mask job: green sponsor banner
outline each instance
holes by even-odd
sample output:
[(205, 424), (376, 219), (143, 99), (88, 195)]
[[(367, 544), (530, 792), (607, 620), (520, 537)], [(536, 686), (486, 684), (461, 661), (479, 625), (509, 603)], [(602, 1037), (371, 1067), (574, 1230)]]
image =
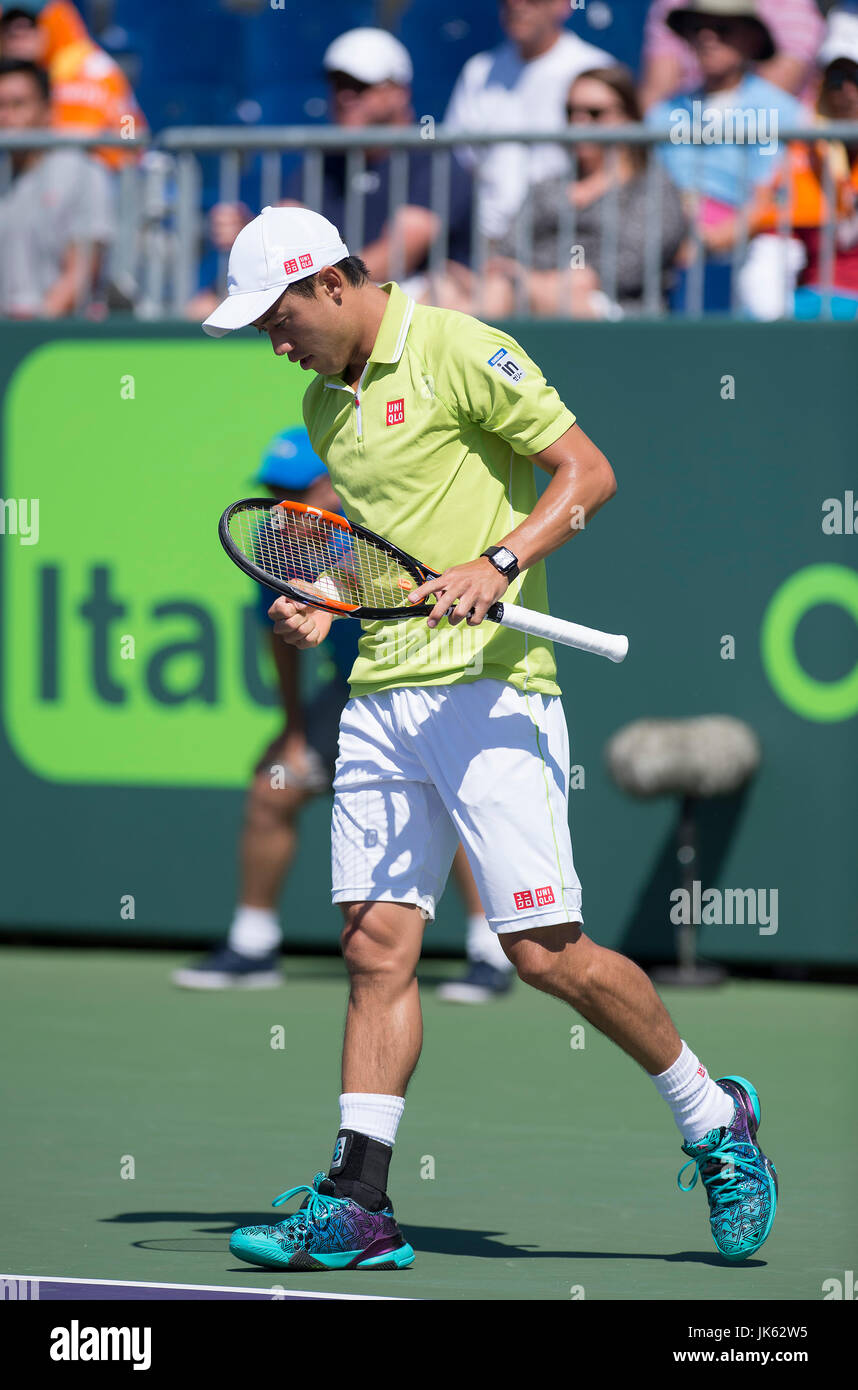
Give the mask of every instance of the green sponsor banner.
[(217, 519), (227, 503), (260, 490), (251, 482), (265, 444), (277, 430), (301, 423), (301, 397), (307, 380), (275, 359), (267, 343), (145, 342), (123, 339), (106, 342), (58, 342), (34, 350), (18, 368), (6, 397), (5, 497), (30, 500), (38, 536), (6, 538), (3, 715), (12, 746), (24, 766), (51, 782), (238, 788), (247, 781), (248, 750), (261, 743), (271, 724), (273, 670), (261, 641), (255, 587), (228, 562), (217, 539)]
[[(829, 963), (858, 961), (858, 780), (858, 543), (856, 470), (858, 337), (849, 325), (559, 324), (507, 323), (613, 463), (620, 484), (617, 498), (547, 564), (552, 612), (631, 637), (630, 656), (619, 666), (561, 648), (556, 652), (574, 764), (569, 813), (587, 930), (595, 940), (644, 960), (669, 958), (676, 948), (671, 896), (678, 886), (675, 799), (634, 802), (613, 786), (604, 764), (604, 744), (623, 724), (644, 717), (731, 714), (750, 723), (762, 743), (763, 765), (744, 797), (702, 803), (697, 879), (701, 888), (766, 905), (767, 923), (700, 921), (701, 952), (714, 959)], [(307, 377), (251, 334), (211, 343), (193, 325), (11, 325), (0, 330), (0, 389), (3, 405), (0, 565), (0, 925), (216, 938), (227, 925), (237, 891), (235, 867), (244, 793), (252, 767), (282, 721), (254, 586), (225, 558), (217, 538), (217, 519), (228, 502), (257, 491), (251, 480), (270, 436), (299, 421)], [(341, 921), (330, 903), (330, 797), (320, 796), (300, 817), (300, 850), (282, 898), (286, 942), (335, 944)], [(461, 948), (464, 927), (460, 898), (451, 886), (427, 935), (428, 947)]]

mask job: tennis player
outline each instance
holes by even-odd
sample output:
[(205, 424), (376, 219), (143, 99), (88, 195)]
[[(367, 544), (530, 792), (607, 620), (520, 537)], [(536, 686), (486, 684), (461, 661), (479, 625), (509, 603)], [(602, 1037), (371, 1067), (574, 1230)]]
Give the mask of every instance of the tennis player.
[[(610, 465), (521, 346), (506, 333), (455, 311), (417, 305), (393, 282), (375, 286), (332, 224), (306, 209), (267, 208), (238, 235), (230, 255), (228, 296), (203, 326), (214, 337), (251, 324), (269, 337), (275, 353), (315, 373), (303, 400), (305, 424), (347, 514), (441, 572), (411, 593), (413, 602), (436, 597), (430, 617), (365, 625), (340, 726), (332, 826), (332, 897), (344, 912), (343, 950), (351, 981), (344, 1045), (339, 1129), (329, 1170), (275, 1198), (303, 1197), (301, 1209), (281, 1222), (236, 1230), (229, 1249), (248, 1263), (291, 1270), (407, 1267), (415, 1256), (397, 1224), (388, 1192), (388, 1172), (409, 1079), (420, 1054), (422, 1031), (416, 971), (424, 927), (433, 916), (459, 836), (466, 849), (489, 921), (523, 982), (565, 1001), (644, 1068), (682, 1134), (686, 1192), (702, 1178), (716, 1247), (731, 1262), (758, 1250), (772, 1228), (777, 1190), (775, 1169), (755, 1141), (761, 1112), (756, 1089), (742, 1076), (713, 1077), (679, 1035), (649, 979), (634, 963), (586, 935), (567, 817), (569, 750), (551, 643), (482, 620), (500, 598), (547, 610), (545, 558), (588, 524), (617, 487)], [(280, 596), (270, 608), (276, 634), (301, 649), (324, 641), (332, 616)], [(551, 476), (537, 500), (534, 465)]]

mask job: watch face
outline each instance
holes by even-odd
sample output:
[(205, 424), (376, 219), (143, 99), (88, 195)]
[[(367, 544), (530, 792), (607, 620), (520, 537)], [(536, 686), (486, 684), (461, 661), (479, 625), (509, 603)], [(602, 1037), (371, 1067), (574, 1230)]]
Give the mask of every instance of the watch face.
[(493, 558), (496, 563), (505, 568), (515, 564), (515, 558), (511, 551), (504, 547), (500, 547), (497, 551)]

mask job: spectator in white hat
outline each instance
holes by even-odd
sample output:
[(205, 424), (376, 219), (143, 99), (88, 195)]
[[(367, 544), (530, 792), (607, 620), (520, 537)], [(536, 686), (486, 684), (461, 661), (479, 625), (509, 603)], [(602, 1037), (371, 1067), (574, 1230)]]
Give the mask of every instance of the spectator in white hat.
[[(413, 67), (409, 53), (402, 43), (386, 30), (370, 27), (360, 27), (343, 33), (329, 45), (322, 60), (326, 74), (343, 74), (351, 77), (367, 88), (395, 87), (400, 89), (400, 108), (408, 108), (408, 93), (413, 77)], [(390, 120), (370, 121), (351, 121), (346, 118), (346, 110), (340, 110), (337, 124), (355, 124), (390, 123)], [(382, 96), (381, 105), (391, 110)], [(380, 100), (377, 91), (372, 100)]]
[[(391, 153), (381, 145), (367, 150), (366, 170), (358, 176), (362, 207), (361, 257), (375, 282), (385, 281), (393, 276), (395, 243), (398, 236), (402, 254), (400, 280), (407, 292), (419, 299), (425, 291), (430, 247), (443, 230), (439, 215), (432, 211), (432, 149), (408, 150), (407, 201), (390, 217)], [(376, 126), (406, 126), (414, 123), (410, 86), (414, 70), (407, 49), (386, 30), (358, 27), (339, 36), (328, 48), (322, 61), (330, 88), (330, 108), (333, 124), (354, 129)], [(471, 180), (456, 160), (450, 161), (448, 262), (460, 266), (470, 262)], [(348, 177), (345, 155), (337, 153), (325, 157), (321, 198), (317, 210), (339, 227), (347, 227)], [(287, 183), (284, 202), (298, 204), (303, 201), (303, 172), (299, 168)]]
[[(378, 145), (366, 151), (366, 169), (357, 179), (361, 215), (360, 256), (374, 281), (380, 283), (392, 278), (396, 269), (401, 286), (417, 300), (429, 296), (427, 271), (430, 247), (443, 230), (439, 216), (432, 211), (432, 159), (429, 149), (409, 150), (407, 200), (390, 219), (390, 152)], [(344, 32), (329, 45), (322, 61), (329, 88), (329, 109), (333, 124), (353, 129), (376, 126), (407, 126), (415, 122), (411, 104), (412, 61), (407, 50), (394, 36), (382, 29), (363, 27)], [(448, 235), (443, 277), (458, 275), (470, 263), (472, 188), (470, 175), (454, 160), (449, 163)], [(321, 198), (316, 210), (337, 227), (346, 229), (348, 196), (346, 155), (337, 152), (324, 155)], [(238, 234), (254, 215), (244, 204), (216, 204), (209, 214), (209, 235), (220, 252), (228, 251)], [(304, 206), (304, 171), (299, 167), (286, 182), (282, 206)], [(186, 316), (198, 320), (205, 317), (218, 301), (213, 289), (203, 289), (187, 305)], [(398, 268), (395, 263), (397, 240), (402, 255)]]
[[(570, 11), (569, 0), (500, 0), (500, 20), (507, 38), (498, 48), (474, 55), (462, 68), (444, 116), (444, 126), (475, 132), (507, 130), (534, 131), (561, 129), (566, 125), (565, 106), (570, 85), (583, 71), (614, 65), (614, 57), (563, 28)], [(504, 236), (531, 185), (568, 172), (568, 157), (562, 144), (506, 144), (483, 147), (462, 147), (456, 154), (479, 180), (481, 228), (490, 241)]]

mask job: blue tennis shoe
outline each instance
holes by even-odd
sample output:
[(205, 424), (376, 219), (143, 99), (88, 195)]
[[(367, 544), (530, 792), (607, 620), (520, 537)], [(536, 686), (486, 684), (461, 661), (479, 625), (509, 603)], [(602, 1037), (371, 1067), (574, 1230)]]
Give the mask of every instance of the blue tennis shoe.
[[(777, 1207), (778, 1181), (775, 1167), (756, 1143), (756, 1134), (760, 1123), (761, 1109), (758, 1094), (749, 1081), (739, 1076), (724, 1076), (715, 1082), (735, 1102), (735, 1116), (729, 1126), (711, 1130), (698, 1141), (684, 1143), (681, 1150), (690, 1157), (676, 1178), (681, 1191), (691, 1191), (700, 1175), (708, 1198), (711, 1230), (717, 1249), (730, 1262), (739, 1262), (754, 1254), (762, 1245), (770, 1233)], [(688, 1184), (682, 1184), (682, 1175), (691, 1166), (694, 1174)]]
[(394, 1270), (408, 1268), (415, 1260), (414, 1250), (406, 1241), (395, 1220), (392, 1207), (376, 1212), (367, 1210), (351, 1199), (338, 1196), (335, 1183), (320, 1172), (315, 1177), (312, 1186), (305, 1184), (292, 1188), (275, 1199), (272, 1205), (279, 1206), (296, 1195), (305, 1194), (301, 1208), (278, 1224), (240, 1228), (233, 1233), (229, 1247), (232, 1254), (250, 1264), (298, 1272), (329, 1269)]

